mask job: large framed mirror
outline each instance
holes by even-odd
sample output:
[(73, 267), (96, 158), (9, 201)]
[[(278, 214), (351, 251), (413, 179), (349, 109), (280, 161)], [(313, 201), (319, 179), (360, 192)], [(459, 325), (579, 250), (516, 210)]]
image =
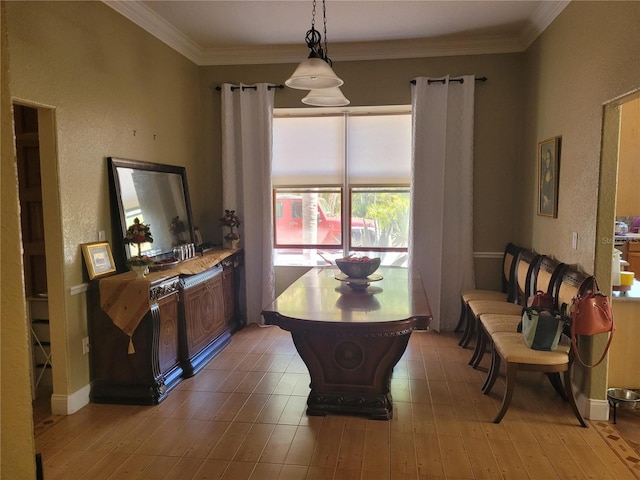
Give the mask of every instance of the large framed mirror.
[[(137, 254), (136, 247), (125, 244), (124, 239), (128, 226), (134, 223), (135, 218), (150, 226), (153, 242), (141, 244), (141, 255), (160, 258), (172, 252), (175, 246), (194, 242), (195, 237), (185, 168), (181, 167), (127, 159), (108, 157), (112, 198), (112, 205), (117, 205), (118, 226), (114, 218), (114, 249), (120, 244), (125, 260)], [(118, 233), (120, 241), (118, 245), (117, 238)]]

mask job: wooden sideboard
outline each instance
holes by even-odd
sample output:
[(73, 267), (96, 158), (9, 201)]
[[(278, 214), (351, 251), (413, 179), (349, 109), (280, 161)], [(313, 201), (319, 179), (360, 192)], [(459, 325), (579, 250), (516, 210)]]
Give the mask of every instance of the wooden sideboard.
[(184, 378), (193, 376), (229, 343), (233, 332), (244, 325), (237, 303), (239, 283), (239, 270), (243, 264), (242, 251), (223, 250), (211, 252), (183, 262), (175, 269), (150, 273), (146, 279), (138, 279), (130, 272), (93, 281), (89, 290), (89, 330), (91, 349), (91, 400), (98, 403), (157, 404)]

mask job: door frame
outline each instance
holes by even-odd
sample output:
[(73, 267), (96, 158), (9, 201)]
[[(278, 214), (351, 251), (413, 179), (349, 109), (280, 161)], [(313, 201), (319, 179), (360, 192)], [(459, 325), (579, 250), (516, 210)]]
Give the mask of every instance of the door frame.
[(603, 291), (611, 291), (611, 281), (612, 259), (614, 244), (613, 237), (615, 217), (618, 176), (618, 164), (620, 129), (622, 105), (630, 101), (640, 97), (640, 87), (603, 104), (603, 123), (601, 143), (601, 155), (599, 179), (598, 208), (596, 227), (596, 238), (594, 274), (599, 280), (599, 285)]
[[(51, 353), (53, 361), (52, 374), (53, 390), (51, 404), (52, 414), (69, 414), (66, 402), (54, 402), (55, 398), (67, 398), (69, 390), (68, 360), (68, 344), (66, 322), (66, 305), (64, 291), (64, 242), (60, 196), (55, 107), (15, 98), (12, 98), (12, 104), (36, 109), (38, 114), (38, 136), (39, 140), (42, 196), (48, 295), (48, 303), (50, 327)], [(22, 281), (24, 291), (24, 278)], [(28, 316), (24, 322), (29, 321)], [(27, 325), (29, 332), (31, 326)]]

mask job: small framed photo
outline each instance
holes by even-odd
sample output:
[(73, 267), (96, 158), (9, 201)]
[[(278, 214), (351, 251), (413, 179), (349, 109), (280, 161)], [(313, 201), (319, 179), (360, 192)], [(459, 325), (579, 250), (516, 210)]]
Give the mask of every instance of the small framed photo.
[(81, 245), (84, 258), (90, 278), (91, 280), (97, 277), (111, 273), (116, 271), (115, 265), (109, 243), (105, 242), (94, 242)]
[(537, 215), (546, 216), (557, 218), (558, 204), (559, 168), (561, 136), (558, 136), (548, 140), (538, 143), (538, 198)]

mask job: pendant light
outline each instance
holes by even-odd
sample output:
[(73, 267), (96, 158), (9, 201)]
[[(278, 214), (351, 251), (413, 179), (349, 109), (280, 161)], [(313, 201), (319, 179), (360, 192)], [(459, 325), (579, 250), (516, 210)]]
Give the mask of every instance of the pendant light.
[(315, 29), (316, 0), (313, 0), (312, 20), (311, 29), (307, 31), (305, 38), (306, 45), (310, 50), (309, 57), (300, 64), (289, 79), (284, 82), (290, 88), (306, 90), (323, 89), (334, 87), (338, 87), (344, 83), (333, 71), (331, 67), (332, 63), (327, 56), (326, 11), (325, 0), (322, 0), (323, 9), (324, 31), (324, 50), (322, 46), (322, 36), (319, 31)]
[(344, 106), (349, 105), (350, 101), (345, 97), (339, 87), (329, 87), (331, 88), (316, 89), (310, 90), (309, 94), (302, 99), (302, 103), (313, 106)]

